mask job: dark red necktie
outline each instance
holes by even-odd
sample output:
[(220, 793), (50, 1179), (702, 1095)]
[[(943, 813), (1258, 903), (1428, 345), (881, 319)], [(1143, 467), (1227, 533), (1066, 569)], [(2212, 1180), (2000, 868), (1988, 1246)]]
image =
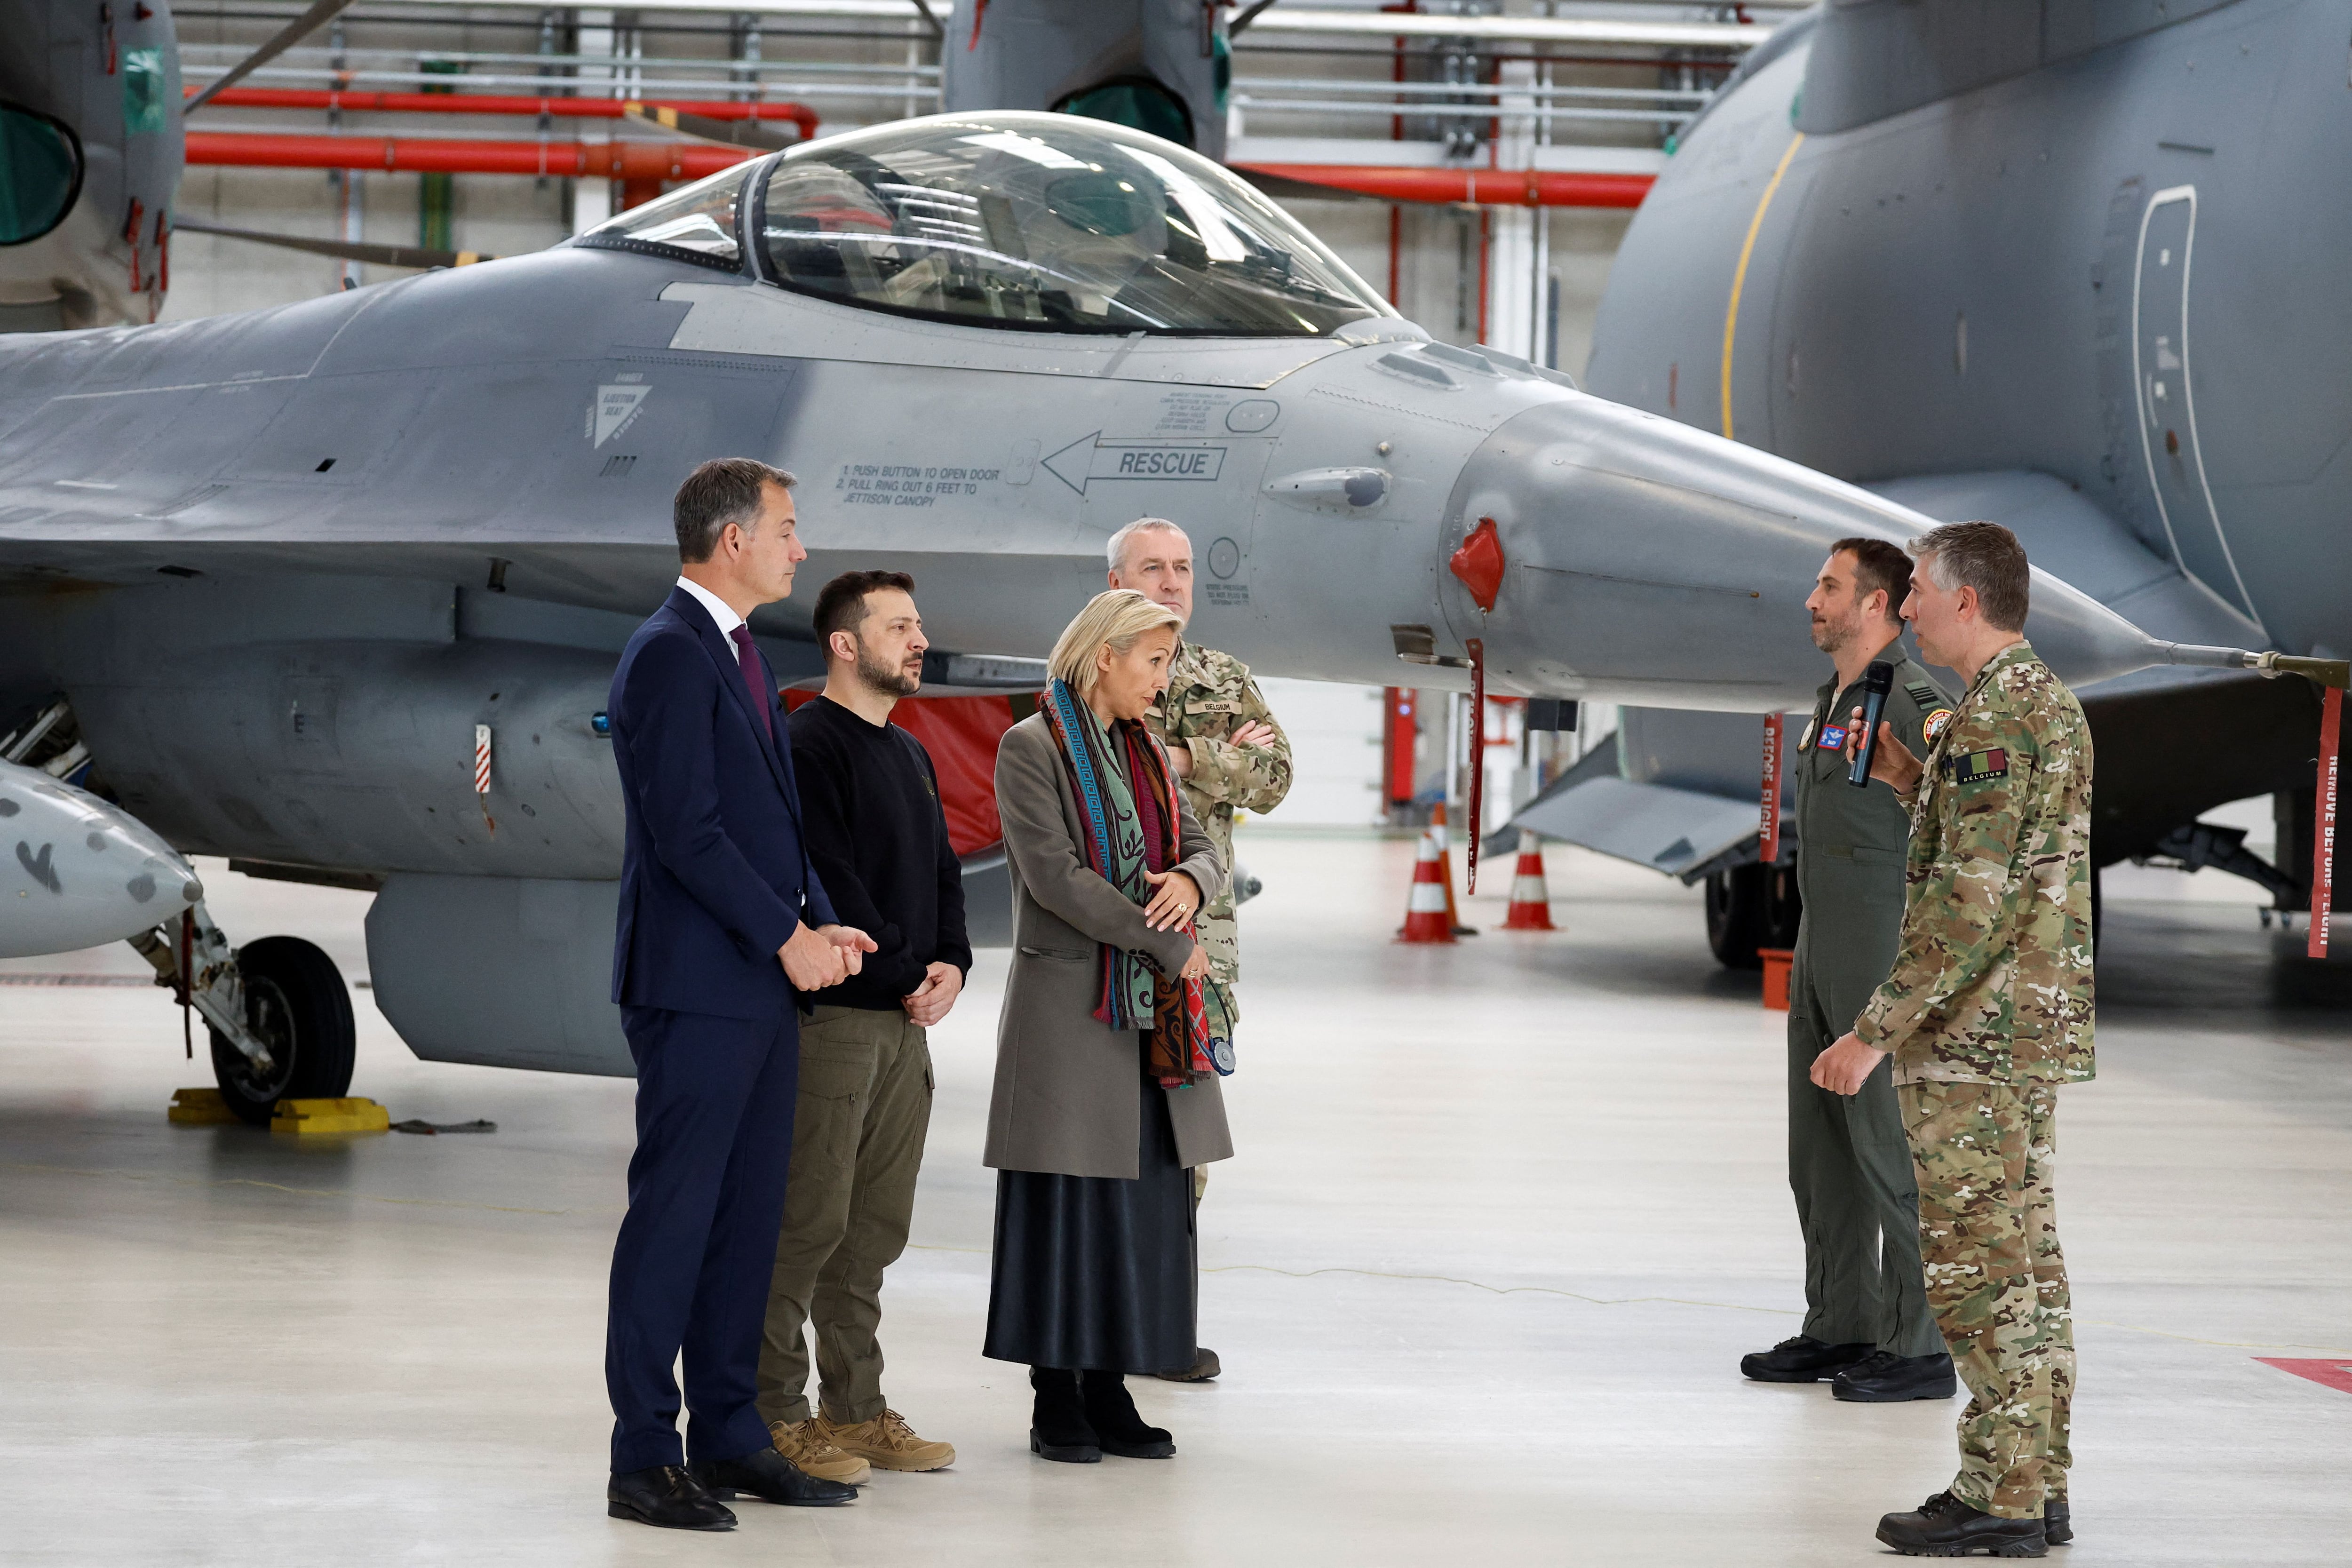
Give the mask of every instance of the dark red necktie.
[(754, 709), (759, 713), (765, 733), (772, 741), (772, 721), (770, 711), (773, 698), (765, 691), (761, 664), (747, 626), (738, 625), (730, 635), (738, 650), (738, 661)]

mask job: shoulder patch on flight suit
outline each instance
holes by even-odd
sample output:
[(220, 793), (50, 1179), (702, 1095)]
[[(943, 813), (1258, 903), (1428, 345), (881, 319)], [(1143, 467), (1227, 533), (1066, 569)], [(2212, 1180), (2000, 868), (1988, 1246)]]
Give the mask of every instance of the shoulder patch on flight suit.
[(1937, 708), (1927, 715), (1923, 721), (1923, 737), (1929, 744), (1933, 744), (1950, 723), (1954, 717), (1954, 710), (1948, 708)]
[(1827, 724), (1822, 728), (1817, 744), (1820, 750), (1843, 751), (1845, 747), (1848, 731), (1847, 726), (1841, 724)]
[(1948, 759), (1947, 766), (1954, 782), (1960, 784), (1975, 784), (2007, 776), (2010, 762), (2005, 749), (1992, 749)]
[(1938, 694), (1933, 687), (1924, 682), (1916, 682), (1906, 685), (1905, 690), (1916, 704), (1923, 708), (1932, 707), (1939, 700)]

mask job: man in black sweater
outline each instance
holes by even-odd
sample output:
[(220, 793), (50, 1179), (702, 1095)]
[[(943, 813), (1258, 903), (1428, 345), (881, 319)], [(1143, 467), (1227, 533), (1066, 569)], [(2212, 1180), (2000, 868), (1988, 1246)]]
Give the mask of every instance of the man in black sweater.
[[(868, 932), (877, 945), (855, 978), (815, 994), (819, 1005), (803, 1025), (793, 1154), (758, 1376), (758, 1404), (779, 1451), (812, 1475), (856, 1485), (872, 1469), (935, 1470), (953, 1462), (951, 1446), (920, 1438), (883, 1399), (877, 1331), (883, 1272), (905, 1248), (934, 1085), (925, 1031), (952, 1007), (971, 963), (958, 858), (950, 847), (931, 760), (918, 740), (887, 721), (895, 702), (918, 689), (925, 643), (908, 574), (867, 570), (837, 576), (819, 595), (813, 619), (827, 661), (825, 690), (789, 717), (807, 850), (843, 921)], [(814, 1415), (805, 1393), (809, 1362), (803, 1325), (813, 1328), (823, 1398)]]

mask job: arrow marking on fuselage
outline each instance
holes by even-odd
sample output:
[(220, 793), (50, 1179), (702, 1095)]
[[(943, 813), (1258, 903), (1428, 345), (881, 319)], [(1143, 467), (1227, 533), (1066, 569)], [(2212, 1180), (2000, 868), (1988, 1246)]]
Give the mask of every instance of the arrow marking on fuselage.
[(1082, 496), (1090, 482), (1107, 480), (1214, 481), (1219, 478), (1226, 447), (1198, 442), (1158, 440), (1103, 440), (1098, 430), (1055, 451), (1042, 460), (1042, 466)]

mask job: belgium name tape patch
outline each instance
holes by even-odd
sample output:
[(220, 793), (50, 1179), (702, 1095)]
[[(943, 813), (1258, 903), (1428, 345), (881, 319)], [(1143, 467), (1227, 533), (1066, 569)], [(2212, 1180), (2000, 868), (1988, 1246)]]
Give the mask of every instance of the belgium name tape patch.
[(1965, 754), (1950, 759), (1947, 764), (1955, 783), (1964, 784), (1980, 783), (2007, 776), (2009, 761), (2005, 749), (1993, 749)]

